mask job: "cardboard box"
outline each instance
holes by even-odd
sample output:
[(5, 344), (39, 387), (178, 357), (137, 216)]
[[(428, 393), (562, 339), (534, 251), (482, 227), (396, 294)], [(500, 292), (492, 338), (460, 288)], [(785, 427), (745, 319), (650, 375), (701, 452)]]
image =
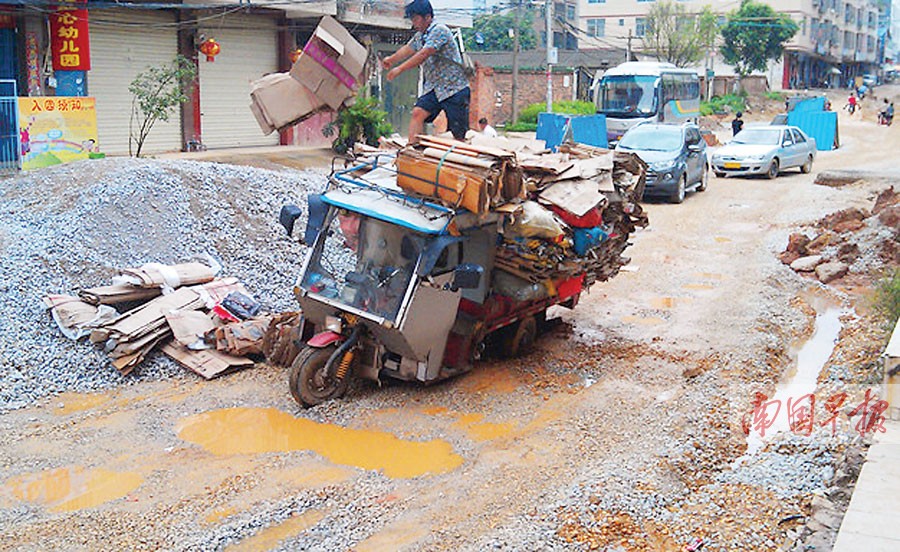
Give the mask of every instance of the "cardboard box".
[(365, 47), (353, 38), (347, 29), (330, 16), (324, 16), (299, 57), (291, 69), (290, 75), (300, 83), (307, 87), (318, 99), (333, 109), (338, 109), (346, 100), (354, 95), (360, 83), (362, 72), (368, 55)]
[(264, 134), (268, 134), (277, 129), (282, 129), (308, 117), (323, 109), (325, 105), (306, 87), (286, 73), (275, 73), (265, 76), (251, 84), (251, 109)]

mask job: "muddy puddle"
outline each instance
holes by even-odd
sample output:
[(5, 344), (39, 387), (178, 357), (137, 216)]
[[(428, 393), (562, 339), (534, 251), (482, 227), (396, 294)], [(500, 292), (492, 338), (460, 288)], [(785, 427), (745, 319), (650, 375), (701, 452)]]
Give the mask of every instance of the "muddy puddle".
[(767, 411), (773, 422), (762, 431), (756, 426), (751, 426), (747, 441), (746, 457), (758, 451), (778, 433), (790, 431), (789, 400), (792, 405), (804, 404), (804, 397), (814, 393), (816, 389), (819, 374), (830, 357), (838, 340), (842, 325), (840, 318), (849, 312), (836, 307), (830, 306), (819, 310), (816, 317), (814, 333), (799, 349), (794, 367), (777, 386), (774, 396), (768, 399), (773, 407)]
[(415, 441), (401, 439), (390, 433), (377, 431), (358, 430), (296, 417), (272, 408), (230, 408), (203, 413), (183, 419), (177, 426), (178, 437), (205, 449), (212, 454), (224, 456), (274, 452), (311, 451), (336, 464), (370, 470), (377, 470), (392, 478), (410, 478), (428, 474), (441, 474), (454, 470), (463, 463), (463, 458), (455, 453), (449, 442), (443, 440)]
[(143, 476), (132, 472), (118, 472), (102, 469), (89, 469), (79, 466), (71, 466), (18, 476), (5, 482), (4, 490), (18, 501), (41, 505), (54, 512), (67, 512), (96, 507), (104, 503), (124, 497), (139, 487), (143, 482)]

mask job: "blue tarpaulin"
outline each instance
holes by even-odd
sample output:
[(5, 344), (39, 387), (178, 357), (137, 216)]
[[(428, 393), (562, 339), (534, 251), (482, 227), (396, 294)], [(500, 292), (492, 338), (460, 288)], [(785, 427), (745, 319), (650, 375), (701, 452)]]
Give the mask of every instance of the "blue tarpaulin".
[(538, 117), (538, 124), (536, 134), (537, 139), (546, 141), (547, 147), (556, 150), (566, 137), (567, 133), (571, 131), (571, 137), (574, 142), (594, 146), (606, 148), (608, 144), (606, 130), (606, 117), (600, 114), (594, 115), (577, 116), (552, 113), (540, 113)]
[(825, 97), (821, 96), (821, 97), (808, 98), (798, 102), (793, 106), (792, 112), (824, 112)]
[(796, 109), (788, 113), (788, 124), (796, 126), (815, 139), (818, 151), (829, 151), (838, 146), (837, 133), (838, 129), (837, 124), (837, 113), (832, 111), (797, 111)]

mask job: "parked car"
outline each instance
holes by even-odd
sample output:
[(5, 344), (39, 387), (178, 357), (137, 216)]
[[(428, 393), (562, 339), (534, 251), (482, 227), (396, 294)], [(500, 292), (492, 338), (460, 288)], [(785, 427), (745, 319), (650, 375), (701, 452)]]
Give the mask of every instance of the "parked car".
[(873, 74), (864, 74), (862, 77), (862, 81), (865, 85), (871, 89), (880, 84), (881, 84), (877, 75)]
[(627, 131), (620, 140), (615, 150), (636, 153), (648, 166), (644, 196), (664, 196), (674, 203), (683, 203), (687, 190), (704, 191), (708, 183), (708, 164), (706, 145), (696, 124), (673, 125), (657, 123), (644, 123), (636, 126)]
[(793, 167), (799, 167), (801, 172), (807, 173), (811, 172), (817, 149), (814, 138), (808, 136), (797, 127), (784, 125), (769, 125), (771, 126), (746, 128), (712, 155), (712, 167), (717, 177), (756, 175), (764, 175), (770, 179), (776, 178), (781, 170)]

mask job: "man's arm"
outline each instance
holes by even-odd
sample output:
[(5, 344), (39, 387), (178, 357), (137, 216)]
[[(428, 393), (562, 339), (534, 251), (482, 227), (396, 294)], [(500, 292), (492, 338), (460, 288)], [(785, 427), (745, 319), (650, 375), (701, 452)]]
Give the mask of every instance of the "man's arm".
[(387, 76), (388, 81), (391, 81), (402, 73), (408, 70), (419, 66), (430, 56), (437, 52), (436, 48), (428, 47), (424, 47), (400, 65), (390, 70)]
[(404, 44), (398, 51), (382, 60), (382, 67), (386, 70), (390, 70), (393, 65), (399, 61), (405, 60), (415, 53), (415, 50), (408, 44)]

